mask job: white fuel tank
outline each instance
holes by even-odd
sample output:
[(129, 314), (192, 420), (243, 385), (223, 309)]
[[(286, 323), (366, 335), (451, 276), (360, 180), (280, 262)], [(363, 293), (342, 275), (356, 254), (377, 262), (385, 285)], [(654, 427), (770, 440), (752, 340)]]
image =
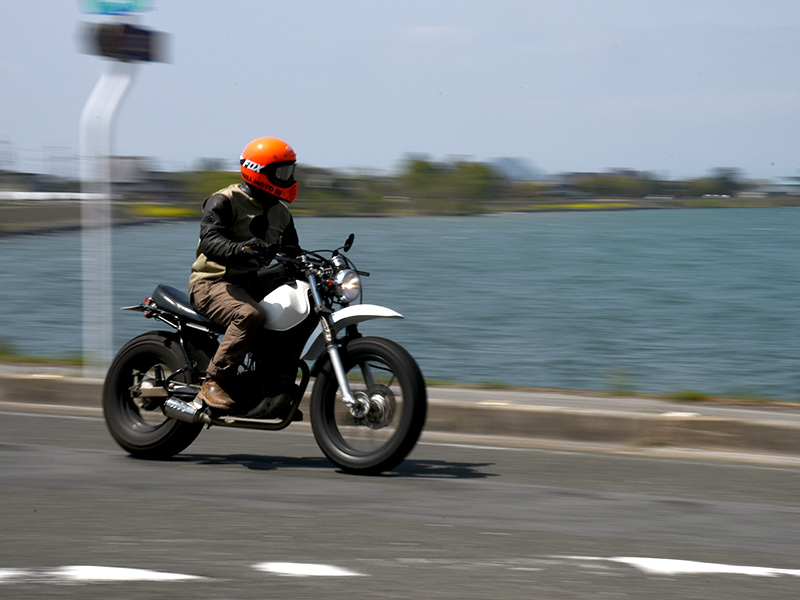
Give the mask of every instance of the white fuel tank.
[(270, 330), (285, 331), (299, 324), (310, 314), (311, 308), (309, 298), (310, 287), (308, 283), (299, 280), (281, 286), (268, 294), (260, 303), (265, 310), (267, 316), (265, 328)]

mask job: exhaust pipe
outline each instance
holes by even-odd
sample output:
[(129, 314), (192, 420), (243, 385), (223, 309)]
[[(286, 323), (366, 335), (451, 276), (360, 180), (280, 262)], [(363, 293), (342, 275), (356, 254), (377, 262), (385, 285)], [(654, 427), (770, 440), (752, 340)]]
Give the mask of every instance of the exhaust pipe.
[(203, 411), (203, 407), (194, 403), (188, 403), (173, 397), (166, 400), (163, 405), (163, 412), (167, 417), (190, 423), (202, 423), (206, 425), (211, 425), (211, 419), (209, 415)]

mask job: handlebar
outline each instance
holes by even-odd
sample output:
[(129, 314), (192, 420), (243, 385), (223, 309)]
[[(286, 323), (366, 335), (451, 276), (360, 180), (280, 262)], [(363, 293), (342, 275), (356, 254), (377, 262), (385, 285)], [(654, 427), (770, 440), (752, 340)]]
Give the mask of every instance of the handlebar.
[[(341, 256), (340, 250), (348, 251), (352, 245), (354, 236), (350, 234), (344, 246), (334, 250), (325, 249), (313, 251), (308, 251), (296, 246), (284, 246), (275, 244), (277, 252), (266, 255), (251, 249), (247, 254), (257, 259), (265, 260), (266, 264), (257, 270), (257, 276), (268, 276), (288, 267), (293, 267), (306, 274), (319, 274), (322, 268), (330, 264), (334, 257)], [(368, 272), (357, 270), (350, 260), (344, 257), (348, 267), (354, 270), (360, 275), (369, 276)], [(320, 253), (331, 254), (329, 259)], [(269, 265), (274, 260), (279, 264)]]

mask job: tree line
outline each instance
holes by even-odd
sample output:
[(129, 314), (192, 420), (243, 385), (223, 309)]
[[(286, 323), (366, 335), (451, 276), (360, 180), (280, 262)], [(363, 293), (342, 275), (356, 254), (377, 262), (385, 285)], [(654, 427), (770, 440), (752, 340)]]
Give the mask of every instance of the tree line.
[[(754, 184), (744, 179), (740, 171), (732, 168), (716, 168), (705, 177), (683, 180), (669, 180), (649, 172), (618, 170), (601, 173), (584, 173), (564, 174), (553, 178), (528, 181), (510, 177), (494, 165), (462, 159), (437, 161), (415, 155), (406, 159), (397, 173), (353, 172), (348, 173), (300, 165), (297, 171), (299, 186), (298, 198), (293, 207), (293, 212), (326, 215), (415, 215), (475, 214), (508, 210), (533, 210), (555, 206), (569, 208), (568, 204), (583, 200), (616, 199), (643, 206), (754, 205), (754, 200), (743, 202), (738, 196), (752, 188)], [(207, 170), (182, 174), (181, 196), (188, 201), (195, 202), (226, 185), (240, 181), (239, 173)], [(797, 204), (800, 198), (769, 200), (768, 205)]]

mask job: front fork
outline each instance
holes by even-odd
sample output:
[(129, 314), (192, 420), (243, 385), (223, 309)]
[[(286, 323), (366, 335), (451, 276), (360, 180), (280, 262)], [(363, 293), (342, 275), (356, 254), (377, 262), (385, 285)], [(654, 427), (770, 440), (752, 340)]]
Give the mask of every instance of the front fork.
[(365, 417), (370, 409), (369, 400), (365, 397), (361, 399), (356, 397), (352, 394), (339, 350), (339, 344), (336, 338), (333, 326), (332, 313), (323, 303), (318, 291), (316, 277), (312, 274), (308, 274), (308, 280), (315, 306), (315, 310), (319, 317), (325, 340), (326, 350), (329, 357), (342, 394), (342, 400), (354, 418), (359, 419)]

